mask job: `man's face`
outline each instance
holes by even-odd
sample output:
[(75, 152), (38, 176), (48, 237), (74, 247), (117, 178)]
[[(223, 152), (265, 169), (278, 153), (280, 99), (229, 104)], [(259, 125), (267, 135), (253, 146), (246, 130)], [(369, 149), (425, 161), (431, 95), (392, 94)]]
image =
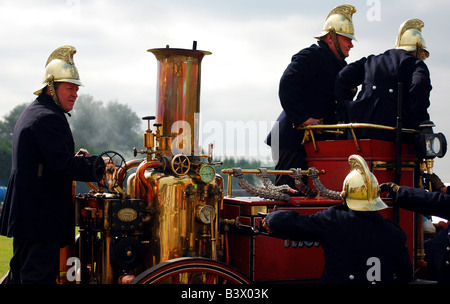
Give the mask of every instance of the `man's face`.
[(76, 100), (78, 96), (77, 91), (78, 93), (79, 86), (75, 84), (67, 82), (63, 82), (61, 83), (60, 83), (56, 90), (56, 93), (62, 107), (65, 112), (70, 112), (73, 108)]
[(332, 51), (336, 56), (339, 59), (344, 59), (349, 56), (350, 49), (353, 48), (352, 39), (341, 35), (336, 35), (342, 52), (345, 58), (340, 58), (332, 39), (331, 34), (328, 34), (325, 39), (325, 41), (329, 46)]
[(341, 50), (344, 56), (347, 57), (349, 56), (350, 49), (353, 48), (352, 39), (349, 38), (341, 35), (337, 35)]

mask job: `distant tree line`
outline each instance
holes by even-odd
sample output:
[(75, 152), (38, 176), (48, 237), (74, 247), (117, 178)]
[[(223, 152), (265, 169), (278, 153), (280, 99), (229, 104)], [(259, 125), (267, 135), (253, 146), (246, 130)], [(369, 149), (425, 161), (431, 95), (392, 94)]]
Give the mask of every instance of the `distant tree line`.
[(119, 103), (118, 101), (111, 101), (105, 104), (101, 101), (95, 101), (93, 97), (89, 95), (80, 95), (69, 119), (75, 143), (76, 149), (83, 148), (87, 149), (92, 154), (99, 154), (107, 150), (113, 150), (119, 152), (126, 158), (131, 157), (133, 147), (138, 147), (142, 146), (142, 139), (141, 120), (134, 111), (132, 111), (128, 105)]
[(26, 108), (27, 104), (22, 104), (17, 106), (0, 121), (0, 185), (7, 185), (10, 173), (12, 162), (11, 157), (12, 149), (11, 151), (13, 129), (20, 115), (23, 111)]
[[(91, 95), (80, 95), (72, 112), (68, 120), (71, 127), (75, 143), (76, 151), (80, 148), (86, 148), (92, 154), (99, 154), (106, 150), (113, 150), (119, 152), (126, 160), (133, 159), (132, 151), (134, 146), (142, 150), (143, 135), (145, 130), (142, 129), (142, 121), (137, 115), (128, 105), (113, 101), (106, 103), (95, 100)], [(13, 129), (20, 115), (29, 104), (25, 103), (17, 106), (0, 120), (0, 186), (7, 186), (11, 168), (11, 149)], [(231, 168), (235, 167), (246, 168), (256, 168), (260, 167), (260, 161), (242, 158), (224, 157), (226, 158), (215, 158), (214, 161), (221, 161), (224, 163), (220, 166), (216, 166), (216, 171), (223, 176), (225, 184), (225, 192), (227, 183), (227, 176), (220, 173), (223, 168)], [(258, 178), (252, 176), (248, 176), (249, 182), (258, 183)], [(233, 178), (233, 189), (238, 189), (237, 179)]]

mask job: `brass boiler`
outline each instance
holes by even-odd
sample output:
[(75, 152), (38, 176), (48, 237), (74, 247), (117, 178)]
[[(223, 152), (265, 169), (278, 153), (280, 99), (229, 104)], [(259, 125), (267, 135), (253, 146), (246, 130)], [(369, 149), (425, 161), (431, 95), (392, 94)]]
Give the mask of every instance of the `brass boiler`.
[(127, 182), (127, 195), (136, 199), (142, 199), (145, 205), (144, 210), (148, 216), (144, 219), (145, 232), (148, 236), (145, 252), (145, 267), (148, 268), (170, 259), (185, 256), (205, 257), (217, 260), (221, 258), (223, 245), (218, 230), (219, 209), (223, 199), (223, 182), (221, 176), (217, 175), (212, 162), (212, 145), (208, 155), (201, 155), (198, 143), (198, 116), (200, 108), (200, 68), (202, 58), (210, 52), (196, 50), (194, 45), (194, 50), (164, 48), (147, 50), (156, 56), (158, 63), (157, 103), (155, 126), (155, 134), (150, 128), (150, 120), (155, 117), (143, 117), (148, 121), (148, 129), (144, 135), (144, 146), (146, 150), (138, 151), (146, 155), (146, 159), (139, 164), (135, 173), (129, 176)]

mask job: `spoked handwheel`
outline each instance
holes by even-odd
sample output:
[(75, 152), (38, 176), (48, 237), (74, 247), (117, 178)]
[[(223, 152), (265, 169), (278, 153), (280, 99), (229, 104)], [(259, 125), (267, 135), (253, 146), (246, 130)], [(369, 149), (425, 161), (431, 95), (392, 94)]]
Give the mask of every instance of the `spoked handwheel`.
[(180, 176), (186, 175), (189, 172), (190, 168), (190, 162), (188, 157), (182, 154), (178, 154), (173, 157), (171, 161), (171, 167), (174, 173)]
[(251, 284), (250, 280), (238, 271), (226, 264), (218, 261), (197, 257), (183, 257), (166, 261), (148, 269), (136, 277), (130, 284)]
[(119, 170), (123, 170), (127, 172), (126, 162), (123, 156), (117, 152), (113, 151), (105, 151), (99, 155), (99, 157), (94, 164), (94, 174), (98, 174), (100, 167), (106, 164), (106, 167), (103, 176), (96, 176), (99, 186), (108, 188), (108, 192), (114, 192), (116, 188), (123, 183), (126, 174), (122, 174), (122, 177), (120, 177)]

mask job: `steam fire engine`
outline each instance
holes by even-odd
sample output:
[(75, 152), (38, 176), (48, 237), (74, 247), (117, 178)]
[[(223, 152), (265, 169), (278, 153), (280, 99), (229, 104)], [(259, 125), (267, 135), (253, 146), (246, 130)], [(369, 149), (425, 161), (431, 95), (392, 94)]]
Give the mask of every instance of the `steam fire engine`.
[[(353, 153), (362, 156), (379, 183), (394, 181), (401, 185), (421, 187), (421, 172), (431, 173), (434, 157), (442, 157), (446, 150), (445, 136), (433, 133), (432, 124), (425, 125), (419, 130), (400, 130), (416, 134), (419, 144), (415, 146), (403, 143), (356, 138), (354, 129), (366, 127), (387, 129), (400, 133), (397, 128), (365, 124), (326, 125), (306, 127), (307, 138), (304, 143), (307, 150), (309, 169), (269, 170), (262, 168), (229, 168), (221, 171), (228, 177), (226, 190), (223, 178), (215, 171), (219, 163), (213, 161), (212, 144), (204, 155), (198, 144), (198, 117), (195, 113), (200, 113), (200, 75), (202, 59), (211, 52), (197, 50), (195, 42), (193, 49), (162, 48), (148, 50), (158, 59), (158, 75), (156, 115), (144, 117), (148, 124), (144, 137), (142, 150), (134, 150), (135, 155), (144, 157), (126, 161), (118, 152), (108, 151), (101, 155), (111, 159), (104, 176), (98, 177), (98, 184), (89, 184), (90, 192), (74, 196), (77, 233), (75, 246), (61, 249), (60, 283), (105, 284), (127, 283), (140, 284), (173, 283), (247, 283), (316, 282), (323, 271), (323, 251), (321, 244), (304, 240), (281, 240), (261, 232), (260, 223), (265, 214), (276, 209), (294, 210), (303, 214), (313, 214), (334, 205), (343, 203), (340, 193), (343, 181), (350, 170), (348, 159)], [(424, 258), (422, 215), (393, 207), (391, 199), (383, 198), (389, 208), (380, 211), (384, 217), (397, 222), (406, 233), (410, 257), (416, 272), (425, 267)], [(354, 135), (352, 140), (316, 141), (314, 135), (317, 130), (339, 132), (346, 131)], [(268, 176), (274, 174), (289, 175), (296, 180), (297, 190), (274, 186)], [(244, 197), (233, 196), (230, 181), (237, 178), (240, 186), (249, 193)], [(261, 185), (252, 185), (245, 178), (249, 173), (261, 178)], [(302, 196), (291, 196), (288, 192), (301, 192)], [(303, 176), (308, 176), (308, 183), (301, 182)]]

